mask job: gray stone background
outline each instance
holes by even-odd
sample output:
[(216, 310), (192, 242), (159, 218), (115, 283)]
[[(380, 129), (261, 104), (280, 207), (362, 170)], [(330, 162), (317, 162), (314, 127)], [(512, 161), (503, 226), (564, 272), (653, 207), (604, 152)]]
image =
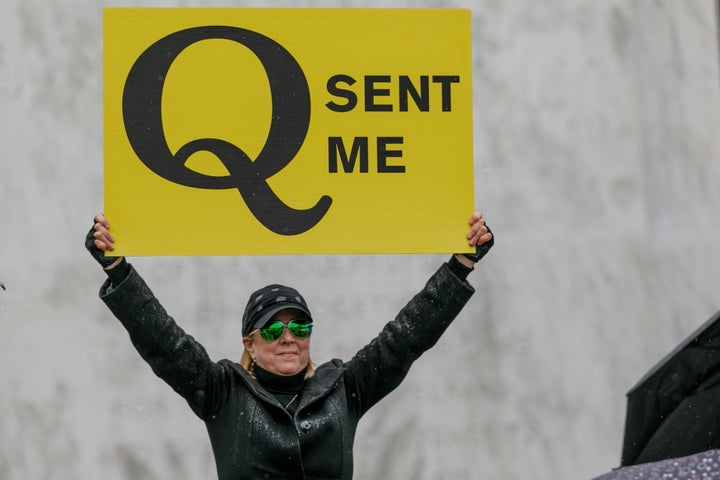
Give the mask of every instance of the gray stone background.
[[(497, 246), (470, 277), (478, 292), (441, 341), (416, 364), (404, 384), (363, 419), (355, 447), (356, 479), (588, 479), (619, 465), (627, 390), (665, 353), (720, 308), (720, 85), (716, 6), (712, 0), (383, 1), (373, 0), (281, 1), (189, 1), (3, 0), (0, 4), (0, 275), (8, 289), (0, 292), (0, 480), (132, 479), (136, 480), (217, 478), (205, 429), (180, 398), (154, 376), (132, 348), (125, 332), (96, 297), (103, 274), (81, 246), (93, 214), (102, 209), (102, 6), (180, 6), (461, 7), (473, 9), (475, 201), (497, 234)], [(377, 256), (165, 257), (132, 260), (176, 319), (217, 358), (238, 358), (241, 348), (239, 319), (248, 294), (258, 286), (275, 281), (298, 286), (320, 319), (312, 342), (315, 361), (349, 357), (383, 326), (447, 256), (443, 255)]]

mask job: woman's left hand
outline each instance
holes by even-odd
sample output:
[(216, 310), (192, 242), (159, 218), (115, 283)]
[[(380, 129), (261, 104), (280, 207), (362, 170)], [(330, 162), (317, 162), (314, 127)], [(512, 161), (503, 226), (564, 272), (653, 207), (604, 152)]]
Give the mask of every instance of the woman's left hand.
[(487, 226), (481, 212), (477, 211), (469, 219), (470, 229), (467, 235), (469, 245), (474, 246), (479, 246), (491, 241), (493, 237), (492, 233)]
[(468, 232), (467, 237), (469, 245), (477, 247), (475, 253), (469, 254), (462, 254), (468, 259), (475, 263), (485, 256), (494, 244), (494, 235), (489, 228), (484, 220), (481, 212), (477, 211), (469, 219), (470, 229)]

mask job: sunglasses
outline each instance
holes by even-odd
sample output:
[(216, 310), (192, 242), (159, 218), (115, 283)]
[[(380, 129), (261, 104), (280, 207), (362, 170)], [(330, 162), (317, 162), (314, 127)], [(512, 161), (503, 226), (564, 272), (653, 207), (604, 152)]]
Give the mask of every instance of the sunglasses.
[(286, 324), (279, 321), (275, 321), (264, 327), (256, 330), (259, 331), (261, 338), (267, 343), (271, 343), (279, 339), (282, 334), (285, 327), (296, 337), (302, 339), (307, 339), (310, 335), (312, 331), (313, 323), (308, 322), (304, 319), (300, 320), (292, 320)]

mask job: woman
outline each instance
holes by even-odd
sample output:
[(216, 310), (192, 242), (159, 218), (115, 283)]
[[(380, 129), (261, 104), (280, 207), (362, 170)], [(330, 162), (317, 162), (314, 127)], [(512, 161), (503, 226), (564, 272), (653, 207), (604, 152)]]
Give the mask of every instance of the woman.
[(336, 359), (313, 368), (309, 351), (313, 318), (303, 297), (294, 289), (280, 285), (265, 286), (251, 295), (242, 319), (244, 353), (240, 364), (229, 360), (212, 361), (199, 343), (180, 328), (160, 304), (146, 284), (125, 258), (105, 256), (115, 248), (108, 221), (99, 214), (84, 243), (93, 257), (103, 266), (109, 277), (100, 289), (100, 297), (129, 332), (132, 343), (154, 372), (186, 400), (192, 409), (206, 424), (215, 457), (219, 480), (272, 478), (293, 479), (351, 479), (353, 471), (353, 440), (358, 421), (367, 410), (400, 384), (415, 359), (434, 345), (474, 292), (466, 279), (473, 266), (494, 245), (494, 237), (477, 211), (471, 217), (467, 240), (477, 251), (472, 255), (454, 254), (428, 281), (426, 285), (372, 341), (347, 362)]

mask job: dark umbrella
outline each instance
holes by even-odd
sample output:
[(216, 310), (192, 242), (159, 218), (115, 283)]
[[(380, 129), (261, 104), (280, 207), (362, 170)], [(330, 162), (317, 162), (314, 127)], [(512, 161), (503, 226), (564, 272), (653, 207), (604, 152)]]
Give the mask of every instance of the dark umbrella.
[(595, 478), (594, 480), (651, 480), (655, 479), (662, 480), (708, 480), (720, 478), (720, 450), (711, 450), (688, 456), (619, 468)]
[(718, 312), (687, 338), (650, 370), (627, 394), (627, 411), (621, 465), (625, 466), (681, 457), (720, 448), (720, 312)]

